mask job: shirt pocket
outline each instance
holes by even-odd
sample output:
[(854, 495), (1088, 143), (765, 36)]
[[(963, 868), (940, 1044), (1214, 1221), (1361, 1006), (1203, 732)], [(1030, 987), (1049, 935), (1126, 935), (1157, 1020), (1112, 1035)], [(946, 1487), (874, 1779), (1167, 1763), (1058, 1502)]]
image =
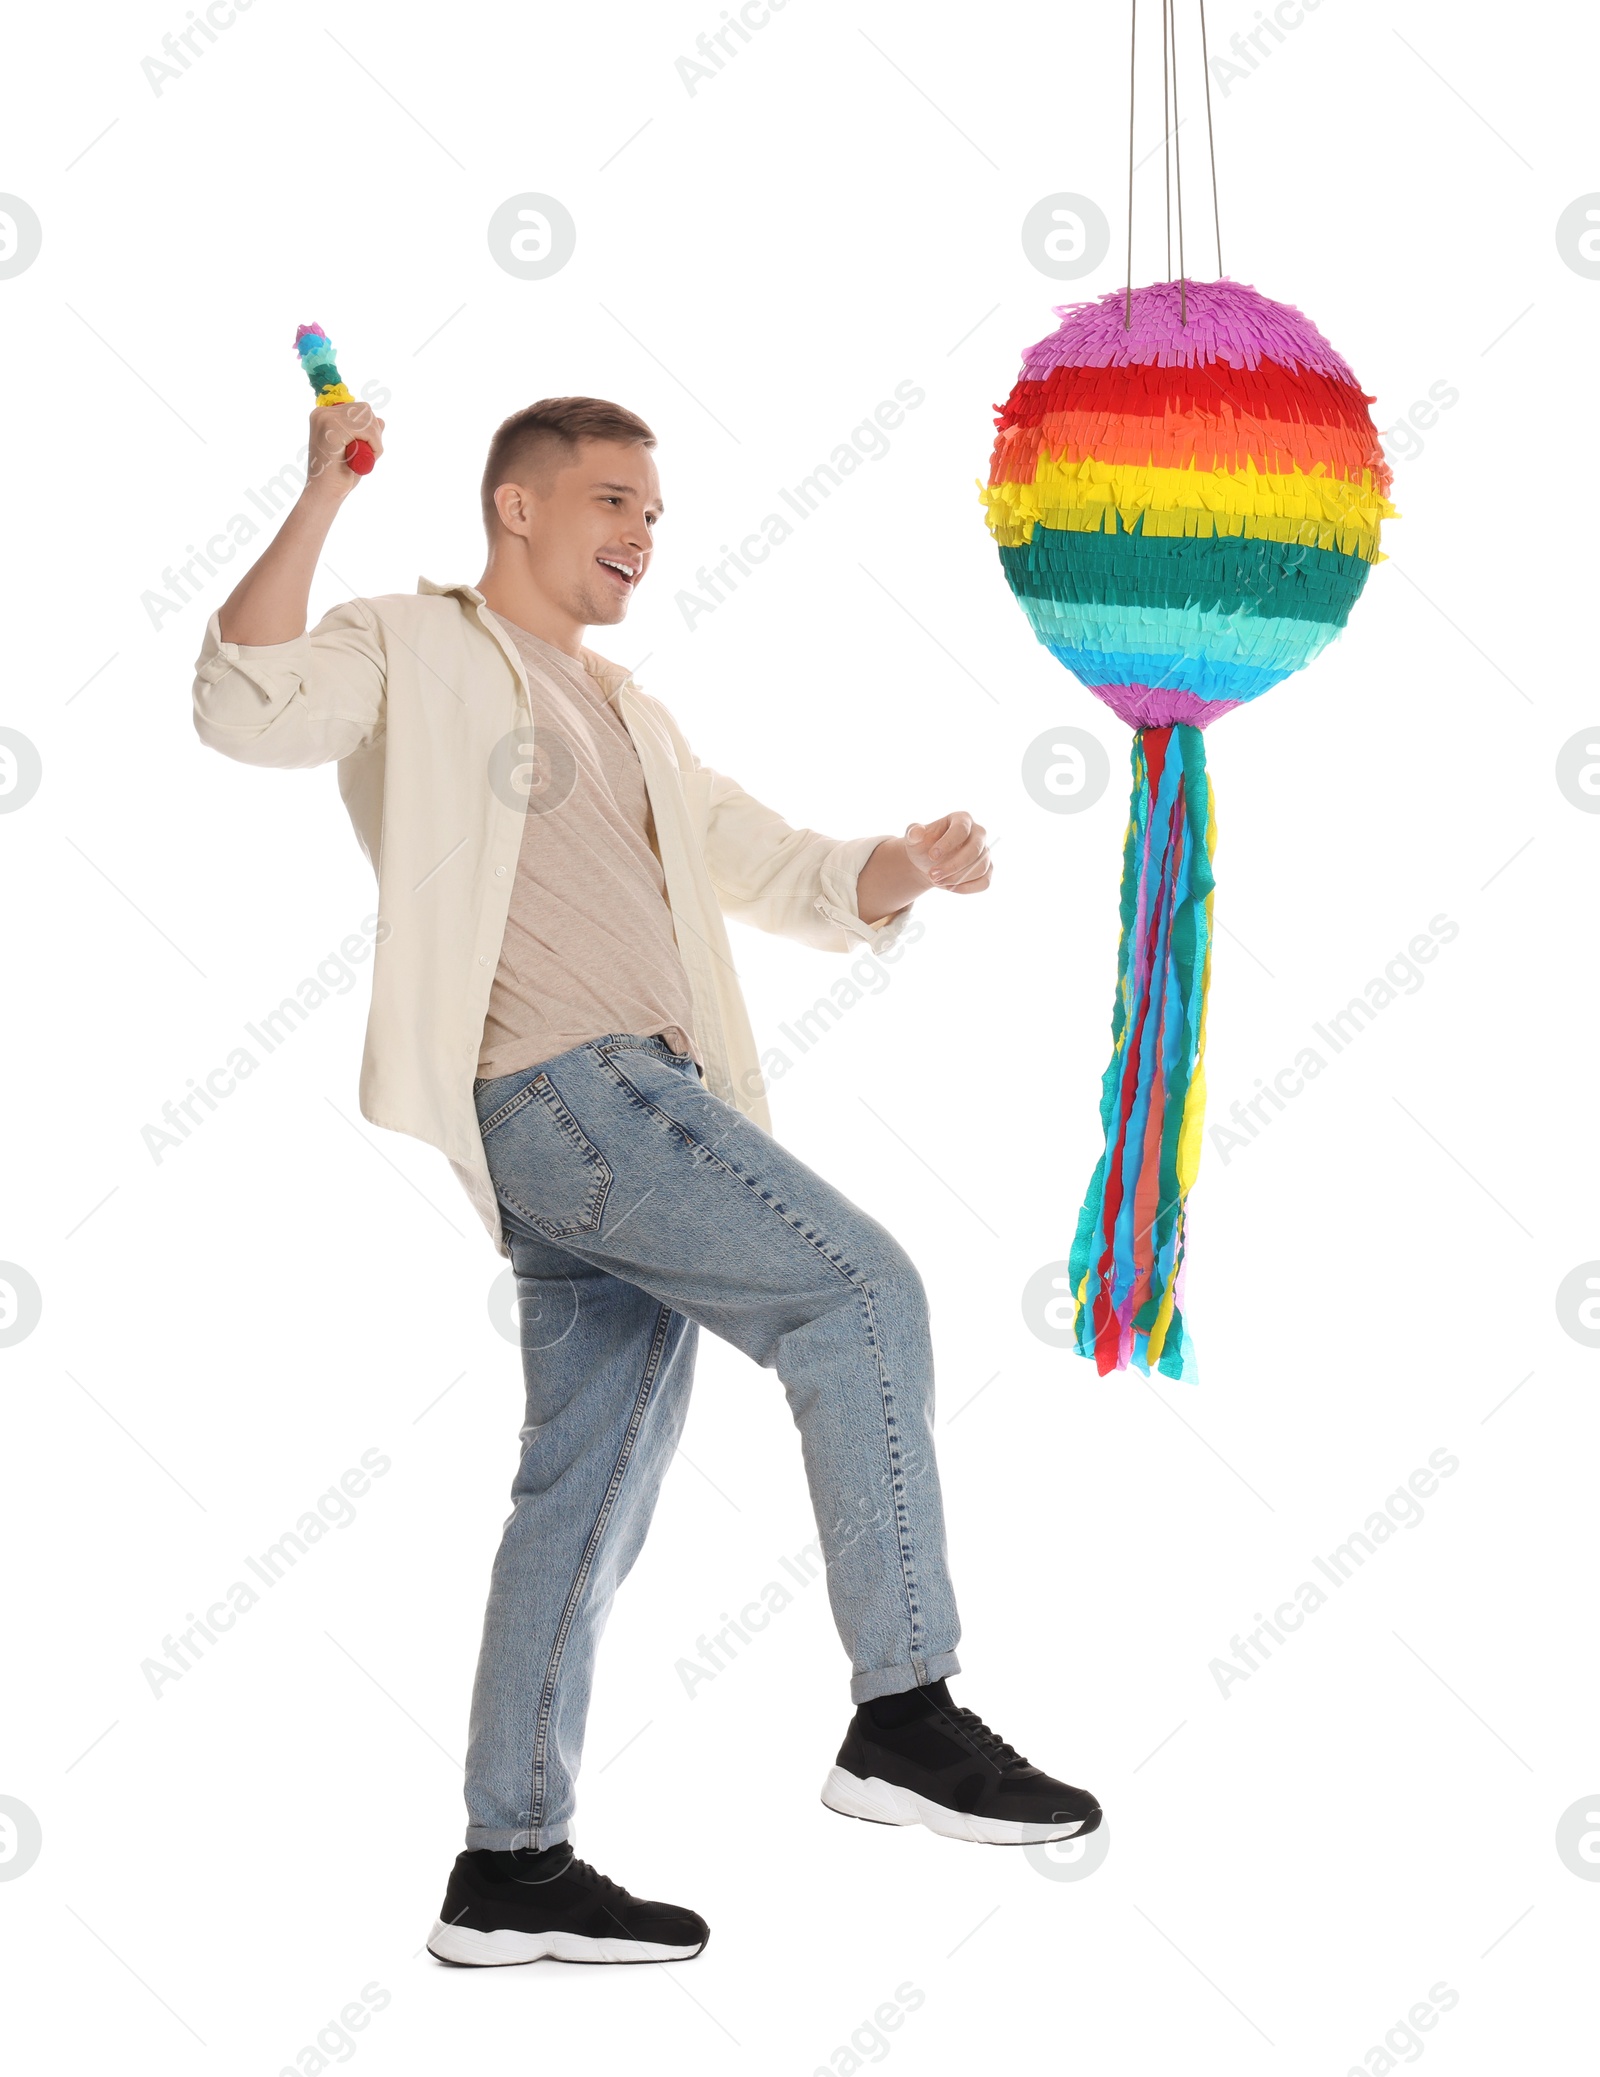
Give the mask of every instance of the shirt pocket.
[(547, 1237), (556, 1241), (599, 1231), (614, 1172), (543, 1073), (533, 1077), (481, 1122), (480, 1129), (491, 1178), (501, 1203)]

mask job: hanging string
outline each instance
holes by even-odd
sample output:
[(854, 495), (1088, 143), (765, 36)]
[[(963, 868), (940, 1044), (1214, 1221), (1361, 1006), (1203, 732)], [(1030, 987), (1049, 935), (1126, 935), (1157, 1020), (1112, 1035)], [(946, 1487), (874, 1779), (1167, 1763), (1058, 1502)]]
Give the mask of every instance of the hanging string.
[(1135, 93), (1135, 71), (1137, 16), (1137, 0), (1131, 1), (1129, 130), (1128, 218), (1127, 241), (1127, 266), (1125, 300), (1125, 331), (1131, 327), (1131, 289), (1133, 230), (1134, 117)]
[(1171, 0), (1163, 0), (1162, 19), (1164, 195), (1165, 215), (1167, 280), (1172, 280), (1171, 229), (1171, 151), (1172, 137), (1169, 94), (1168, 56), (1169, 23)]
[[(1187, 326), (1186, 234), (1184, 225), (1176, 21), (1179, 0), (1162, 0), (1162, 55), (1164, 192), (1167, 280), (1172, 281), (1172, 225), (1174, 188), (1176, 200), (1181, 325)], [(1131, 314), (1137, 53), (1137, 0), (1130, 0), (1128, 207), (1124, 324), (1125, 331), (1131, 329)], [(1204, 0), (1198, 2), (1218, 277), (1223, 273), (1220, 234), (1220, 210)]]
[(1205, 0), (1199, 0), (1199, 14), (1202, 48), (1203, 71), (1205, 80), (1208, 141), (1210, 160), (1218, 277), (1222, 277), (1223, 271), (1220, 242), (1220, 220), (1209, 77), (1209, 63), (1206, 35)]
[(1169, 11), (1171, 43), (1173, 146), (1175, 156), (1179, 255), (1180, 323), (1186, 327), (1186, 277), (1184, 252), (1183, 208), (1181, 170), (1181, 123), (1178, 104), (1178, 57), (1176, 43), (1176, 4), (1169, 0)]

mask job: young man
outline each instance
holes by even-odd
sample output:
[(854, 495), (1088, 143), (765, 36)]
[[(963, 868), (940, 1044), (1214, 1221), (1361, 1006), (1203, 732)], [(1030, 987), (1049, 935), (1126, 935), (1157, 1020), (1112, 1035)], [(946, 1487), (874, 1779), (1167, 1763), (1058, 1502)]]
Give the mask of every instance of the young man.
[(473, 1698), (465, 1794), (470, 1820), (429, 1948), (452, 1963), (663, 1960), (697, 1955), (709, 1930), (692, 1910), (636, 1898), (573, 1856), (572, 1815), (595, 1650), (617, 1587), (636, 1559), (684, 1421), (701, 1325), (779, 1374), (796, 1424), (855, 1708), (822, 1798), (842, 1814), (996, 1844), (1056, 1839), (1097, 1827), (1096, 1798), (1034, 1768), (948, 1692), (959, 1636), (932, 1435), (934, 1384), (925, 1288), (893, 1237), (772, 1138), (757, 1058), (723, 924), (723, 913), (827, 951), (890, 946), (926, 889), (979, 893), (991, 878), (983, 830), (966, 812), (843, 842), (792, 825), (696, 758), (667, 709), (582, 641), (588, 626), (619, 624), (649, 568), (662, 504), (649, 426), (613, 403), (560, 397), (517, 412), (494, 435), (481, 488), (489, 554), (479, 585), (419, 583), (418, 593), (347, 601), (305, 632), (309, 587), (334, 514), (359, 481), (341, 457), (354, 434), (382, 450), (383, 421), (362, 404), (313, 410), (306, 488), (272, 543), (208, 625), (193, 688), (195, 726), (204, 743), (246, 763), (297, 767), (337, 760), (340, 791), (379, 880), (379, 930), (359, 1099), (365, 1118), (441, 1148), (516, 1274), (528, 1411), (512, 1507), (495, 1561)]

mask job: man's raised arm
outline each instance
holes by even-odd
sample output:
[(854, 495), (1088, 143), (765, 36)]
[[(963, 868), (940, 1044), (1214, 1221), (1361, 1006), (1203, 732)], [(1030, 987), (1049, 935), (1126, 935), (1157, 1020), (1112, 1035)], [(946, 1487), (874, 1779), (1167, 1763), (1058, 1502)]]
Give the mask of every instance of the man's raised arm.
[(374, 740), (383, 724), (385, 668), (381, 629), (370, 607), (356, 600), (334, 608), (308, 635), (306, 625), (310, 585), (338, 508), (361, 480), (343, 460), (344, 447), (357, 435), (381, 455), (383, 423), (366, 403), (312, 409), (306, 485), (267, 548), (208, 622), (193, 687), (195, 729), (206, 744), (240, 761), (279, 766), (307, 766), (338, 759)]

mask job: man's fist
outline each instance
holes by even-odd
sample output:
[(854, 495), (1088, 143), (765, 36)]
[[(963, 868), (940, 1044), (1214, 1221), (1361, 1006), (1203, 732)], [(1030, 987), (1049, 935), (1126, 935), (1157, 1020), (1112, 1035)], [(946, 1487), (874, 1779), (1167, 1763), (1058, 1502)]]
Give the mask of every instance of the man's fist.
[(362, 479), (344, 460), (344, 450), (354, 438), (363, 440), (372, 448), (375, 458), (383, 452), (384, 419), (376, 416), (370, 403), (356, 402), (314, 407), (311, 414), (307, 478), (309, 487), (343, 497)]
[(986, 831), (966, 811), (954, 811), (927, 824), (911, 823), (907, 828), (904, 839), (908, 857), (935, 885), (955, 893), (966, 894), (986, 889), (991, 879), (991, 861), (985, 842)]
[(874, 925), (886, 920), (934, 886), (962, 895), (984, 890), (990, 882), (991, 864), (983, 828), (965, 811), (954, 811), (927, 824), (911, 823), (901, 839), (885, 838), (875, 847), (858, 875), (856, 890), (857, 911), (863, 921)]

